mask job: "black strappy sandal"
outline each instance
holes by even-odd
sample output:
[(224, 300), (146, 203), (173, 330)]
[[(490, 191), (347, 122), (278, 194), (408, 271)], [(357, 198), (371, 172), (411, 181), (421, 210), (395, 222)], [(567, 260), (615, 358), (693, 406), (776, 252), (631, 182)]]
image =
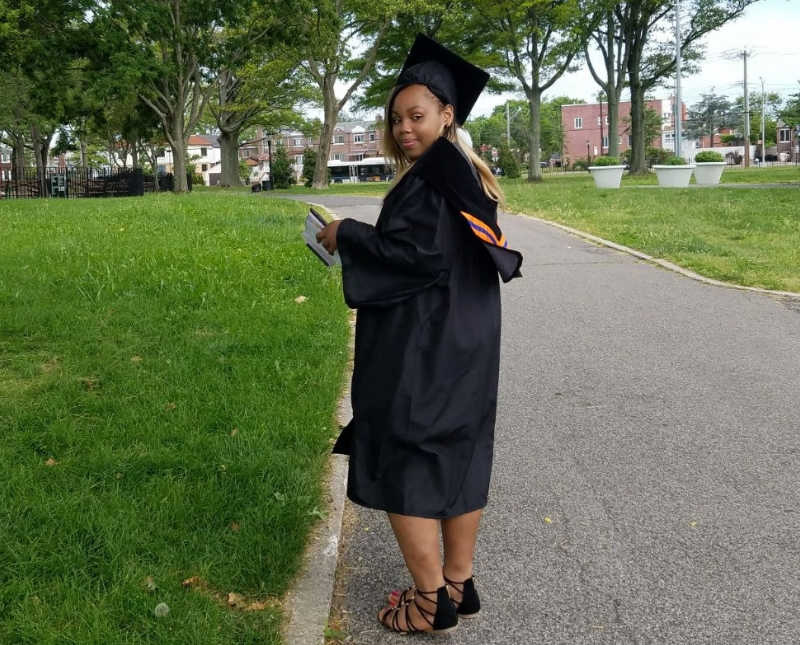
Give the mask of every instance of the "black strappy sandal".
[(456, 582), (445, 577), (446, 586), (450, 587), (461, 594), (461, 601), (451, 600), (455, 606), (458, 616), (462, 618), (473, 618), (477, 616), (480, 610), (480, 600), (474, 585), (473, 576), (462, 582)]
[[(437, 634), (449, 632), (456, 628), (458, 621), (455, 606), (448, 593), (446, 585), (434, 591), (422, 591), (415, 588), (407, 594), (404, 592), (405, 602), (396, 606), (384, 608), (379, 620), (384, 627), (401, 634), (408, 634), (421, 632)], [(432, 629), (420, 628), (413, 624), (409, 611), (412, 604), (416, 607), (419, 614)], [(437, 604), (435, 613), (424, 608), (416, 601), (419, 594), (429, 602)], [(400, 612), (404, 612), (405, 629), (401, 628)], [(427, 596), (436, 594), (436, 600)]]

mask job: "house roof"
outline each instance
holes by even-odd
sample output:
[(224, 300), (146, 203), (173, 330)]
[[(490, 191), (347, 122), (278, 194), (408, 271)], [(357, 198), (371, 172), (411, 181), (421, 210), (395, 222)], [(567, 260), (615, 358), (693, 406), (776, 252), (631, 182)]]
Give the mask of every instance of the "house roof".
[(203, 146), (220, 147), (218, 137), (214, 136), (204, 135), (200, 135), (194, 134), (189, 137), (188, 141), (188, 145), (199, 146)]

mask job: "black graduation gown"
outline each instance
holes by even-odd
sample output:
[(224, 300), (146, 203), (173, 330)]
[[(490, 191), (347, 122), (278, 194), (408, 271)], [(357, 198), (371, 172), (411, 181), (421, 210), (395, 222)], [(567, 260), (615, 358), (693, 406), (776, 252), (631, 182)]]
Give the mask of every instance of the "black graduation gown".
[(349, 455), (348, 497), (357, 504), (394, 513), (431, 518), (447, 518), (482, 508), (486, 503), (491, 471), (498, 379), (501, 311), (498, 272), (505, 281), (519, 275), (522, 255), (503, 247), (505, 241), (496, 223), (496, 204), (486, 197), (467, 158), (451, 143), (440, 137), (386, 197), (375, 227), (348, 218), (341, 222), (336, 238), (341, 259), (345, 301), (357, 311), (354, 370), (351, 389), (353, 417), (338, 439), (333, 451)]

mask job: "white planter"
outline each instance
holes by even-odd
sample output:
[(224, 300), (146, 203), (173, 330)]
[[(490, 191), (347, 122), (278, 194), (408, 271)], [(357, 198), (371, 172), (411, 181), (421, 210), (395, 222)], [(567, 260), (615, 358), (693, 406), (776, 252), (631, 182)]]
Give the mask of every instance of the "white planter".
[(624, 165), (615, 165), (611, 166), (589, 166), (588, 168), (593, 178), (597, 188), (607, 188), (616, 189), (620, 187), (621, 179), (625, 167)]
[(654, 165), (653, 168), (657, 175), (659, 185), (663, 187), (688, 187), (695, 165), (691, 164), (685, 165)]
[(719, 184), (722, 173), (727, 163), (723, 161), (721, 162), (695, 162), (696, 167), (694, 172), (697, 185), (715, 185)]

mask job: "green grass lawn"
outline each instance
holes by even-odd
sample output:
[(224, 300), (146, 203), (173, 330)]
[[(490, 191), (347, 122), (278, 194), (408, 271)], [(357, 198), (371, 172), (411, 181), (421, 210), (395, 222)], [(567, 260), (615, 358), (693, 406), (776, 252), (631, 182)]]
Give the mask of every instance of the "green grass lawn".
[(766, 168), (724, 171), (723, 180), (729, 183), (787, 183), (786, 187), (764, 188), (728, 188), (724, 185), (714, 188), (663, 189), (659, 188), (643, 189), (642, 184), (656, 184), (655, 177), (624, 177), (620, 190), (597, 190), (588, 174), (549, 174), (542, 183), (530, 184), (522, 180), (503, 180), (509, 210), (532, 214), (582, 230), (670, 261), (709, 277), (738, 284), (781, 290), (800, 292), (800, 168)]
[[(0, 643), (280, 643), (281, 598), (297, 569), (309, 528), (323, 512), (320, 482), (334, 432), (333, 415), (347, 361), (348, 313), (341, 296), (340, 273), (327, 271), (305, 248), (299, 237), (305, 210), (302, 204), (235, 193), (164, 195), (121, 199), (0, 201)], [(240, 594), (243, 608), (226, 606), (228, 593)], [(159, 618), (153, 612), (158, 603), (167, 603), (170, 614)]]

